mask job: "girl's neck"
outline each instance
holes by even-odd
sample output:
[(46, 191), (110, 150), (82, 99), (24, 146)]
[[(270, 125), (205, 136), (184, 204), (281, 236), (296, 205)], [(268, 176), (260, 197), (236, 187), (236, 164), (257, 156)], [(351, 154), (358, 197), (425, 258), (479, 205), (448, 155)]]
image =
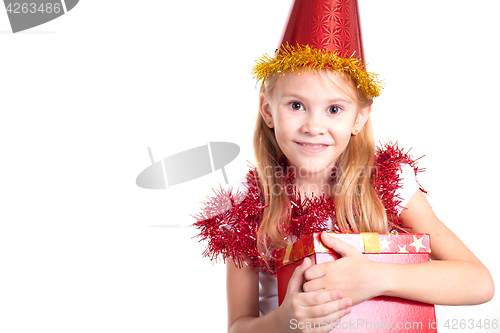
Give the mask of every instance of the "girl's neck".
[(331, 196), (334, 192), (334, 184), (331, 180), (331, 172), (328, 168), (319, 173), (313, 174), (302, 175), (298, 174), (295, 179), (295, 185), (299, 191), (302, 197), (320, 197), (324, 194)]

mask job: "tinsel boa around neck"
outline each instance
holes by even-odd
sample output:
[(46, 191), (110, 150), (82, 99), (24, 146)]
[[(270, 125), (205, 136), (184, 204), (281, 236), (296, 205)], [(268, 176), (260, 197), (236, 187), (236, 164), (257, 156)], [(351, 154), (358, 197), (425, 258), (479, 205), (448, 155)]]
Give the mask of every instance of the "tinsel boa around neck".
[[(198, 220), (194, 224), (200, 231), (197, 236), (201, 242), (205, 239), (208, 243), (203, 255), (215, 260), (220, 256), (232, 259), (237, 265), (241, 266), (250, 264), (261, 269), (266, 273), (275, 274), (275, 259), (273, 255), (266, 261), (263, 254), (259, 253), (257, 246), (257, 235), (265, 206), (260, 184), (256, 169), (252, 168), (246, 175), (246, 192), (220, 189), (214, 191), (215, 195), (206, 201), (199, 214), (194, 217)], [(407, 164), (414, 168), (415, 174), (424, 170), (418, 168), (414, 159), (395, 144), (390, 143), (376, 149), (374, 171), (372, 183), (386, 210), (390, 230), (398, 230), (401, 225), (401, 220), (397, 209), (402, 200), (395, 192), (401, 187), (400, 171), (403, 165)], [(316, 232), (327, 231), (327, 220), (331, 218), (334, 232), (341, 232), (335, 220), (335, 203), (333, 198), (326, 195), (310, 198), (301, 198), (299, 191), (293, 186), (294, 180), (294, 172), (288, 171), (286, 175), (287, 182), (286, 187), (291, 206), (290, 224), (287, 230), (287, 235), (293, 235), (298, 239), (305, 235)]]

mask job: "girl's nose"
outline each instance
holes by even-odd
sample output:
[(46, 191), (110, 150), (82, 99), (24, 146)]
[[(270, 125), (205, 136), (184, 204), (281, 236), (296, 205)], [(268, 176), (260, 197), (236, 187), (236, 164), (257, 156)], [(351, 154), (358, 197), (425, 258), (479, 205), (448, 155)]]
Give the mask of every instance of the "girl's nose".
[(318, 135), (324, 134), (326, 130), (325, 123), (325, 119), (322, 118), (321, 113), (322, 112), (310, 112), (305, 116), (303, 126), (302, 124), (302, 129), (303, 133), (306, 133), (313, 136)]

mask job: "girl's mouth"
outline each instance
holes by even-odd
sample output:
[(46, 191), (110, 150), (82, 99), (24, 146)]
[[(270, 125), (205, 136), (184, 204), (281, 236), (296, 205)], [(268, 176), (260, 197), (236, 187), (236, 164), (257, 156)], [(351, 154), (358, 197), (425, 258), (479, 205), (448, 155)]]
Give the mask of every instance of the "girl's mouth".
[(299, 142), (298, 142), (296, 142), (302, 149), (308, 152), (312, 152), (315, 153), (320, 152), (326, 149), (329, 145), (324, 144), (320, 143)]

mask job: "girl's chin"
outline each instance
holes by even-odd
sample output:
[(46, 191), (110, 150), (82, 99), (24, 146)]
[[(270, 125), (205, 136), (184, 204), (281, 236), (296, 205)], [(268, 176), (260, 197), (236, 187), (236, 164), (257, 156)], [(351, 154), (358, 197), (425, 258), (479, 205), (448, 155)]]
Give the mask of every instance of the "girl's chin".
[(296, 177), (304, 178), (313, 177), (317, 178), (326, 177), (331, 177), (332, 169), (335, 165), (335, 163), (320, 165), (307, 165), (295, 164), (288, 161), (288, 163), (291, 167), (295, 168), (294, 172), (295, 172)]

